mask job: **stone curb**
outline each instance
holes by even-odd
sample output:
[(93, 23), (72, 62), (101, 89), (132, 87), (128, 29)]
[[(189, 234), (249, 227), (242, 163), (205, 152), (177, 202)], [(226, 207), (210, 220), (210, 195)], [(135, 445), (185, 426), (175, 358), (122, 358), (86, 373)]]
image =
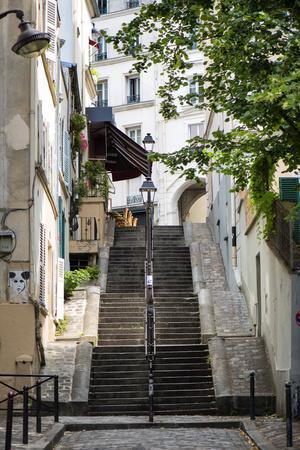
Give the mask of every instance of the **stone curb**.
[(215, 324), (213, 303), (210, 289), (202, 288), (198, 293), (199, 315), (200, 315), (201, 331), (202, 343), (207, 344), (209, 339), (210, 339), (216, 335), (216, 331)]
[(246, 433), (249, 437), (255, 444), (258, 448), (260, 450), (279, 450), (275, 446), (266, 440), (262, 433), (258, 431), (255, 425), (255, 422), (253, 422), (249, 420), (244, 420), (246, 421), (241, 422), (241, 427), (242, 431)]
[(66, 430), (66, 426), (64, 424), (56, 423), (51, 427), (52, 428), (48, 431), (47, 431), (43, 437), (34, 443), (25, 446), (23, 447), (29, 450), (53, 450), (54, 447), (59, 441), (63, 436)]
[(53, 450), (54, 447), (64, 435), (65, 431), (77, 432), (83, 430), (112, 430), (137, 429), (160, 428), (202, 428), (225, 429), (240, 429), (252, 440), (259, 450), (278, 450), (275, 446), (269, 442), (267, 442), (263, 435), (256, 428), (255, 423), (248, 420), (244, 420), (220, 421), (216, 422), (207, 420), (209, 421), (197, 422), (185, 422), (181, 423), (171, 422), (157, 422), (151, 423), (147, 422), (143, 423), (102, 423), (88, 422), (59, 424), (61, 423), (54, 424), (52, 428), (39, 440), (33, 444), (26, 446), (26, 449), (31, 450)]

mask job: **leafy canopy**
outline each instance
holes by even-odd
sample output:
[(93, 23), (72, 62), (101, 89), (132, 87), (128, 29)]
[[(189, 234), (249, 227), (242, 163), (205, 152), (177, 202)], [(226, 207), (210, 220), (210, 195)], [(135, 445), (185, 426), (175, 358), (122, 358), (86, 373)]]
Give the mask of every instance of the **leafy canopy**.
[[(187, 85), (186, 70), (190, 68), (189, 51), (195, 43), (205, 56), (206, 66), (204, 77), (197, 74), (193, 77), (204, 89), (205, 96), (199, 95), (196, 107), (209, 110), (213, 113), (223, 113), (227, 121), (233, 120), (229, 131), (217, 130), (210, 139), (197, 137), (189, 141), (186, 147), (172, 154), (154, 154), (153, 159), (164, 162), (172, 172), (180, 170), (189, 179), (197, 179), (200, 174), (216, 171), (233, 176), (236, 191), (248, 188), (258, 213), (262, 213), (267, 220), (266, 235), (270, 232), (272, 221), (272, 205), (275, 195), (271, 188), (277, 164), (281, 159), (289, 172), (296, 170), (300, 161), (300, 62), (299, 58), (300, 40), (300, 0), (186, 0), (163, 0), (142, 6), (139, 14), (128, 24), (123, 24), (122, 28), (111, 40), (120, 52), (130, 55), (134, 46), (136, 61), (133, 69), (139, 72), (146, 71), (152, 64), (161, 63), (165, 81), (157, 90), (162, 100), (161, 113), (167, 120), (178, 115), (176, 106), (178, 102), (191, 104), (196, 94), (178, 95), (179, 88)], [(137, 42), (137, 36), (145, 33), (153, 33), (157, 36), (147, 45)], [(191, 168), (190, 162), (196, 163), (197, 168)]]

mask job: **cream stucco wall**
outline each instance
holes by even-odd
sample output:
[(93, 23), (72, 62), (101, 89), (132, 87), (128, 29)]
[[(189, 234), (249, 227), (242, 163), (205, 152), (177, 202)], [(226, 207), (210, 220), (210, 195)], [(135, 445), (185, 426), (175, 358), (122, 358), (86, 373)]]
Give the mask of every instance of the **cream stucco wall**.
[[(34, 309), (32, 305), (23, 305), (1, 304), (0, 307), (0, 373), (15, 373), (26, 374), (34, 373), (36, 366), (34, 363), (36, 354), (35, 337), (35, 324)], [(16, 380), (15, 377), (6, 377), (5, 381), (9, 384), (15, 385), (20, 385), (20, 380)], [(0, 398), (7, 393), (8, 389), (0, 386)], [(27, 361), (32, 359), (33, 363), (28, 362), (23, 365), (22, 359)], [(26, 379), (26, 384), (30, 384), (30, 379)], [(15, 361), (19, 358), (20, 364)], [(25, 378), (22, 379), (25, 385)]]

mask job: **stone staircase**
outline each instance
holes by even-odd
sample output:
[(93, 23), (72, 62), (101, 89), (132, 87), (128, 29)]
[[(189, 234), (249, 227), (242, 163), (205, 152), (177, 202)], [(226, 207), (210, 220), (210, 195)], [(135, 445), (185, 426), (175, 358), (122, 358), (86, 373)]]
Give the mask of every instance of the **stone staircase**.
[[(115, 232), (114, 246), (110, 250), (107, 289), (107, 293), (101, 295), (101, 302), (99, 314), (99, 342), (93, 353), (89, 400), (89, 415), (124, 414), (140, 415), (148, 413), (148, 369), (144, 348), (144, 316), (145, 312), (144, 285), (145, 231), (143, 226), (135, 228), (118, 228)], [(189, 250), (185, 245), (182, 227), (154, 227), (154, 285), (156, 316), (157, 355), (155, 362), (155, 391), (154, 404), (155, 414), (215, 414), (214, 390), (207, 346), (200, 344), (200, 328), (198, 302), (192, 291), (192, 279)]]
[(200, 344), (201, 338), (198, 299), (192, 292), (193, 287), (189, 248), (185, 246), (183, 231), (181, 226), (162, 226), (154, 228), (154, 284), (156, 315), (156, 325), (157, 353), (155, 363), (155, 412), (162, 414), (216, 414), (215, 402), (211, 368), (209, 362), (208, 346)]

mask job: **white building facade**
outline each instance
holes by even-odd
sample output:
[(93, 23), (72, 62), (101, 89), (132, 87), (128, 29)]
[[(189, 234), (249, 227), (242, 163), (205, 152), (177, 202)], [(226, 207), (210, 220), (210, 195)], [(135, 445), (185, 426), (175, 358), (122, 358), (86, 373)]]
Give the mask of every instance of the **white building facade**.
[[(161, 153), (169, 153), (179, 150), (186, 144), (186, 140), (198, 135), (203, 135), (205, 127), (205, 114), (192, 106), (182, 106), (179, 110), (180, 114), (178, 118), (166, 122), (159, 113), (160, 105), (160, 100), (156, 95), (157, 90), (162, 81), (162, 68), (158, 65), (154, 65), (147, 71), (139, 74), (131, 71), (134, 61), (134, 57), (121, 55), (114, 50), (112, 44), (106, 44), (105, 38), (99, 37), (99, 49), (94, 49), (93, 66), (98, 72), (98, 106), (112, 106), (116, 126), (134, 140), (141, 145), (146, 133), (150, 133), (155, 141), (154, 151)], [(205, 194), (203, 190), (198, 190), (194, 183), (186, 182), (184, 178), (180, 178), (180, 174), (171, 175), (162, 164), (154, 163), (152, 177), (157, 189), (154, 214), (156, 223), (160, 225), (177, 225), (194, 215), (198, 222), (201, 218), (201, 213), (205, 208), (205, 202), (203, 197), (195, 213), (190, 209), (196, 200)], [(114, 35), (121, 27), (123, 22), (128, 23), (138, 11), (141, 3), (150, 3), (148, 1), (99, 0), (100, 17), (94, 21), (97, 29), (105, 31), (110, 35)], [(115, 183), (116, 193), (112, 201), (112, 209), (120, 211), (127, 207), (138, 217), (143, 209), (142, 201), (139, 190), (143, 180), (139, 177), (134, 179)], [(187, 74), (192, 77), (195, 73), (200, 74), (204, 72), (203, 58), (200, 52), (196, 50), (190, 50), (190, 59), (194, 64)], [(144, 44), (156, 37), (148, 35), (140, 37)], [(198, 87), (191, 83), (186, 89), (186, 93), (195, 91)], [(189, 189), (193, 191), (186, 200), (181, 196)], [(180, 208), (183, 200), (186, 207)]]

